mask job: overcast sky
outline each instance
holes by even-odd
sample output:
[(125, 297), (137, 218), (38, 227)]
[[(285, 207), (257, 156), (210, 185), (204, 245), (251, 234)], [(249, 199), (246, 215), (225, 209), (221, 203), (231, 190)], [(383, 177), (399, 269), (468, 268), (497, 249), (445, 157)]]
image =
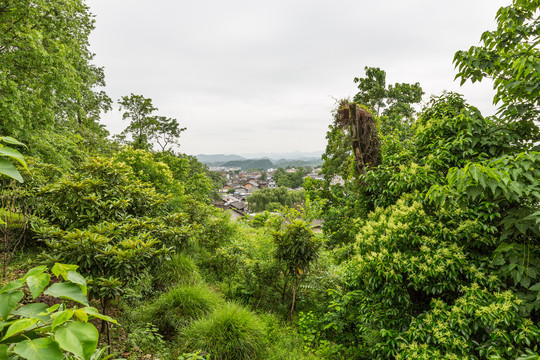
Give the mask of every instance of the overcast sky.
[[(357, 92), (352, 78), (364, 76), (364, 66), (379, 67), (387, 72), (387, 85), (399, 82), (420, 83), (426, 94), (425, 99), (444, 90), (459, 91), (486, 115), (493, 113), (491, 84), (483, 83), (458, 87), (452, 62), (454, 53), (478, 44), (482, 31), (495, 28), (496, 9), (510, 4), (511, 0), (326, 0), (283, 1), (235, 0), (154, 0), (88, 0), (91, 11), (96, 17), (96, 28), (91, 37), (91, 50), (96, 54), (95, 63), (105, 68), (107, 92), (115, 102), (123, 95), (140, 94), (150, 98), (159, 110), (156, 114), (175, 118), (188, 129), (182, 134), (180, 151), (190, 154), (277, 152), (325, 150), (325, 136), (335, 98), (351, 97)], [(102, 117), (112, 134), (121, 132), (128, 123), (121, 121), (121, 113), (116, 108)]]

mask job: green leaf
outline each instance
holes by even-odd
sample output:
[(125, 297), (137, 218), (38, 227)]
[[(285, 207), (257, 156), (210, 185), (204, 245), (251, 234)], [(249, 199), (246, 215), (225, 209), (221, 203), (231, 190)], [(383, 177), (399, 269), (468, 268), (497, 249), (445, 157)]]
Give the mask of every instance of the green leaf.
[(21, 145), (26, 147), (26, 145), (20, 142), (12, 137), (6, 136), (2, 136), (1, 138), (0, 136), (0, 141), (11, 144), (16, 145)]
[(84, 310), (85, 310), (87, 314), (99, 319), (105, 320), (109, 322), (111, 322), (115, 324), (118, 324), (116, 320), (106, 315), (101, 314), (96, 308), (92, 307), (85, 307)]
[(0, 294), (0, 317), (5, 320), (7, 320), (7, 318), (10, 313), (24, 296), (24, 293), (21, 291), (14, 291), (16, 292), (11, 292)]
[(13, 351), (20, 356), (28, 360), (63, 360), (63, 353), (58, 343), (50, 338), (38, 338), (33, 340), (26, 340), (21, 342), (16, 345)]
[(6, 159), (0, 158), (0, 174), (2, 174), (17, 180), (22, 183), (24, 180), (15, 166), (15, 165)]
[(67, 278), (67, 272), (70, 271), (76, 271), (78, 267), (78, 265), (63, 264), (57, 263), (56, 263), (51, 270), (52, 273), (58, 278), (61, 274), (66, 280)]
[(11, 314), (23, 317), (36, 317), (45, 322), (49, 319), (49, 315), (39, 315), (43, 313), (47, 310), (47, 305), (43, 303), (33, 303), (24, 306), (12, 311)]
[(26, 161), (25, 163), (24, 157), (20, 152), (15, 149), (8, 147), (0, 147), (0, 156), (6, 156), (13, 159), (17, 160), (20, 164), (26, 168), (27, 168)]
[(68, 280), (74, 283), (81, 285), (81, 288), (84, 294), (87, 295), (87, 284), (86, 280), (83, 276), (76, 272), (71, 270), (67, 272), (67, 280)]
[(26, 319), (21, 319), (17, 320), (11, 324), (7, 331), (2, 339), (2, 341), (6, 339), (27, 329), (35, 324), (40, 320), (36, 318), (24, 318)]
[(44, 294), (56, 297), (63, 298), (75, 301), (87, 306), (89, 305), (86, 297), (79, 286), (79, 285), (71, 283), (55, 283), (45, 290)]
[(534, 291), (539, 291), (540, 293), (540, 282), (538, 283), (537, 283), (529, 288), (529, 290)]
[(43, 291), (50, 281), (50, 275), (46, 273), (42, 273), (36, 276), (29, 276), (26, 281), (31, 292), (33, 298), (36, 299)]
[(0, 294), (13, 290), (22, 288), (24, 286), (25, 282), (23, 279), (19, 279), (10, 282), (4, 286), (0, 289)]
[(37, 266), (39, 267), (35, 267), (27, 271), (27, 272), (22, 280), (26, 280), (28, 277), (32, 276), (36, 276), (46, 271), (48, 267), (44, 266)]
[(84, 309), (78, 309), (74, 311), (74, 315), (81, 321), (86, 322), (88, 321), (88, 315)]
[(56, 318), (53, 321), (52, 326), (52, 330), (53, 330), (57, 327), (63, 324), (67, 321), (73, 317), (74, 311), (71, 309), (67, 309), (57, 314)]
[(55, 333), (55, 340), (59, 343), (61, 348), (74, 354), (85, 360), (90, 359), (97, 347), (99, 334), (96, 328), (91, 323), (71, 322), (59, 328)]

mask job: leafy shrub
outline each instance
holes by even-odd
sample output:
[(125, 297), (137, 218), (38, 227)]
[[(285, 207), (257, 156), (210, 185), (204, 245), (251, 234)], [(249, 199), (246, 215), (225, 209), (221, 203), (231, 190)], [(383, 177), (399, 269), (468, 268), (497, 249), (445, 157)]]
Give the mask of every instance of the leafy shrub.
[(206, 317), (192, 323), (190, 327), (185, 330), (184, 335), (185, 347), (189, 350), (202, 350), (209, 353), (212, 359), (217, 360), (244, 360), (259, 359), (266, 345), (264, 324), (252, 313), (246, 309), (233, 303), (229, 303), (223, 307), (216, 310)]
[(38, 193), (38, 200), (41, 204), (36, 213), (47, 220), (52, 224), (60, 226), (65, 229), (81, 228), (104, 221), (117, 221), (130, 216), (141, 216), (156, 215), (160, 213), (160, 206), (166, 201), (167, 197), (157, 193), (153, 187), (136, 179), (131, 169), (128, 165), (104, 158), (91, 158), (81, 167), (80, 172), (60, 178), (57, 182), (42, 187)]
[[(87, 320), (98, 319), (117, 323), (112, 318), (102, 315), (94, 308), (89, 306), (86, 296), (87, 286), (85, 278), (76, 272), (77, 266), (56, 263), (50, 272), (60, 280), (51, 284), (51, 276), (45, 266), (36, 267), (28, 271), (24, 277), (10, 282), (0, 288), (0, 336), (2, 340), (0, 347), (0, 358), (4, 359), (20, 357), (31, 360), (38, 360), (42, 359), (59, 360), (72, 357), (68, 353), (74, 354), (76, 358), (85, 360), (98, 359), (104, 351), (97, 350), (98, 340), (98, 330)], [(58, 299), (71, 300), (70, 307), (65, 303), (57, 303), (51, 306), (45, 303), (35, 301), (43, 294)], [(33, 299), (29, 301), (28, 296), (25, 292), (30, 294)]]
[(221, 300), (220, 296), (204, 285), (180, 285), (169, 290), (143, 309), (143, 319), (156, 325), (163, 334), (169, 335), (174, 334), (191, 321), (204, 315), (221, 304)]

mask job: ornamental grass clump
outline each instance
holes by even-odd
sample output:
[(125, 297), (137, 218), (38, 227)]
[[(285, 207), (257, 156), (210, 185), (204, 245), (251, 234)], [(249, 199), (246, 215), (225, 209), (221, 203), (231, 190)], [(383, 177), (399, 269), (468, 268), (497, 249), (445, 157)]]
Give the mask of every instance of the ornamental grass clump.
[(201, 317), (220, 305), (222, 301), (220, 296), (204, 285), (180, 285), (169, 290), (143, 309), (143, 316), (147, 322), (150, 322), (157, 326), (162, 335), (173, 336), (178, 333), (181, 328), (186, 326), (193, 320)]
[(193, 285), (201, 283), (202, 279), (197, 266), (191, 258), (185, 254), (181, 253), (175, 255), (168, 261), (164, 261), (156, 271), (154, 283), (157, 288), (163, 289), (167, 289), (176, 285)]
[(185, 348), (189, 350), (201, 350), (210, 354), (212, 360), (241, 360), (260, 359), (266, 344), (266, 337), (265, 326), (257, 316), (248, 310), (241, 306), (233, 303), (229, 303), (224, 306), (215, 310), (207, 316), (192, 323), (190, 327), (185, 330), (184, 334)]

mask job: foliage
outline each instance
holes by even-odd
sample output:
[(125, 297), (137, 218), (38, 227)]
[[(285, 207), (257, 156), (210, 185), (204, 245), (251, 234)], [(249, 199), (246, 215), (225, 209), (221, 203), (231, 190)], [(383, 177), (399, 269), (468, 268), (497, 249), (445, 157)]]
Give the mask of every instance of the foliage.
[(0, 86), (3, 90), (3, 95), (0, 101), (0, 132), (12, 134), (25, 142), (28, 134), (34, 134), (34, 130), (69, 128), (95, 127), (101, 111), (110, 109), (110, 100), (104, 92), (95, 90), (96, 87), (105, 85), (103, 69), (91, 64), (94, 54), (90, 53), (88, 38), (94, 27), (94, 21), (87, 5), (81, 0), (71, 0), (59, 3), (52, 3), (42, 0), (9, 0), (3, 2), (0, 14), (0, 31), (3, 35), (0, 50)]
[(413, 105), (420, 102), (424, 93), (419, 83), (412, 84), (402, 83), (398, 83), (386, 86), (386, 72), (378, 68), (365, 67), (366, 78), (355, 78), (354, 82), (358, 84), (358, 88), (359, 92), (354, 96), (354, 102), (367, 107), (373, 111), (378, 118), (378, 132), (381, 134), (398, 133), (402, 140), (411, 135), (410, 127), (415, 111)]
[(497, 24), (497, 30), (483, 32), (481, 39), (481, 45), (472, 47), (467, 51), (459, 51), (455, 54), (454, 63), (458, 71), (456, 78), (460, 78), (462, 84), (470, 79), (473, 83), (488, 78), (493, 79), (493, 86), (496, 93), (494, 100), (495, 104), (501, 103), (500, 110), (503, 116), (512, 121), (519, 121), (523, 127), (534, 131), (538, 136), (538, 130), (534, 123), (540, 113), (539, 107), (540, 103), (540, 56), (538, 52), (538, 46), (540, 42), (539, 32), (538, 12), (540, 5), (539, 0), (513, 0), (511, 5), (499, 9), (496, 16)]
[[(96, 354), (103, 353), (97, 349), (98, 341), (98, 331), (88, 320), (97, 319), (117, 323), (111, 318), (101, 314), (94, 308), (89, 306), (86, 296), (87, 288), (86, 279), (76, 272), (77, 266), (56, 263), (50, 272), (56, 276), (60, 281), (51, 284), (51, 276), (44, 265), (29, 270), (23, 278), (9, 282), (0, 289), (0, 333), (2, 337), (2, 345), (0, 345), (0, 357), (5, 358), (22, 358), (31, 360), (46, 359), (64, 359), (64, 353), (71, 353), (79, 359), (89, 360), (97, 358)], [(35, 301), (43, 294), (59, 300), (56, 304), (49, 306), (45, 303)], [(24, 293), (29, 292), (33, 301), (28, 302), (22, 300), (29, 295)], [(70, 301), (71, 307), (59, 299)]]
[(292, 302), (290, 310), (290, 317), (291, 323), (293, 316), (295, 307), (296, 295), (299, 280), (313, 262), (317, 260), (320, 247), (320, 243), (313, 233), (308, 223), (299, 219), (291, 221), (289, 224), (284, 225), (282, 229), (274, 233), (273, 237), (276, 244), (275, 257), (284, 268), (286, 275), (292, 279)]
[(133, 148), (150, 150), (153, 146), (151, 141), (156, 141), (164, 152), (167, 146), (174, 144), (178, 145), (178, 139), (181, 132), (187, 129), (180, 127), (176, 119), (153, 115), (154, 111), (159, 110), (152, 105), (152, 100), (141, 95), (136, 95), (132, 93), (130, 96), (124, 96), (117, 102), (124, 111), (122, 120), (131, 119), (130, 123), (122, 133), (122, 136), (131, 135)]
[(176, 334), (179, 332), (192, 321), (201, 317), (219, 306), (222, 301), (221, 297), (203, 284), (197, 284), (195, 285), (180, 285), (170, 289), (144, 307), (141, 312), (141, 319), (146, 322), (151, 322), (159, 328), (161, 334), (169, 336)]
[[(17, 161), (21, 165), (27, 169), (27, 165), (21, 153), (17, 150), (3, 144), (0, 144), (0, 156), (3, 156), (0, 159), (0, 174), (18, 180), (19, 182), (23, 182), (23, 179), (19, 172), (15, 166), (12, 161)], [(15, 145), (24, 145), (15, 139), (7, 136), (2, 136), (4, 137), (0, 137), (0, 142)], [(9, 159), (5, 159), (6, 156)]]
[(141, 95), (136, 95), (132, 93), (130, 96), (124, 96), (117, 102), (120, 106), (120, 111), (124, 110), (122, 116), (123, 120), (130, 119), (130, 123), (122, 133), (123, 136), (131, 135), (134, 148), (139, 149), (151, 149), (151, 145), (150, 141), (151, 135), (151, 131), (154, 120), (152, 113), (158, 109), (152, 105), (152, 100)]
[(129, 216), (139, 216), (159, 213), (159, 206), (165, 202), (167, 197), (157, 193), (153, 187), (136, 179), (130, 167), (125, 164), (102, 158), (92, 158), (82, 165), (79, 172), (61, 178), (56, 182), (39, 188), (38, 197), (42, 204), (37, 210), (37, 214), (51, 223), (65, 229), (82, 228), (105, 220), (112, 221), (117, 221)]
[(131, 147), (125, 147), (115, 154), (115, 160), (123, 162), (130, 166), (138, 179), (144, 182), (150, 183), (162, 193), (167, 193), (174, 181), (174, 176), (168, 165), (160, 161), (156, 161), (152, 153), (141, 149), (135, 149)]
[(292, 207), (297, 205), (301, 205), (304, 201), (304, 190), (298, 191), (290, 190), (283, 186), (276, 188), (266, 188), (257, 190), (250, 195), (247, 199), (250, 211), (253, 212), (261, 212), (266, 210), (271, 211), (276, 210), (276, 206), (287, 207)]
[(207, 203), (212, 199), (219, 199), (221, 198), (218, 192), (222, 179), (220, 178), (213, 178), (205, 165), (201, 163), (193, 156), (182, 154), (175, 154), (171, 152), (154, 153), (155, 161), (162, 162), (168, 165), (173, 175), (174, 180), (180, 184), (184, 189), (184, 194), (196, 200)]
[(202, 350), (210, 354), (211, 358), (217, 360), (241, 360), (256, 359), (260, 358), (266, 345), (265, 342), (265, 329), (264, 325), (254, 314), (242, 307), (233, 303), (229, 303), (206, 316), (194, 322), (185, 330), (184, 337), (185, 345), (186, 349), (195, 350)]
[(301, 187), (303, 182), (303, 177), (309, 173), (311, 169), (307, 168), (298, 167), (295, 172), (287, 172), (286, 169), (280, 168), (276, 169), (273, 174), (272, 177), (278, 187), (285, 187), (293, 189)]
[(183, 253), (172, 255), (170, 260), (162, 262), (154, 272), (154, 284), (159, 288), (165, 289), (177, 285), (195, 285), (202, 282), (202, 278), (196, 265), (192, 259), (187, 255)]

